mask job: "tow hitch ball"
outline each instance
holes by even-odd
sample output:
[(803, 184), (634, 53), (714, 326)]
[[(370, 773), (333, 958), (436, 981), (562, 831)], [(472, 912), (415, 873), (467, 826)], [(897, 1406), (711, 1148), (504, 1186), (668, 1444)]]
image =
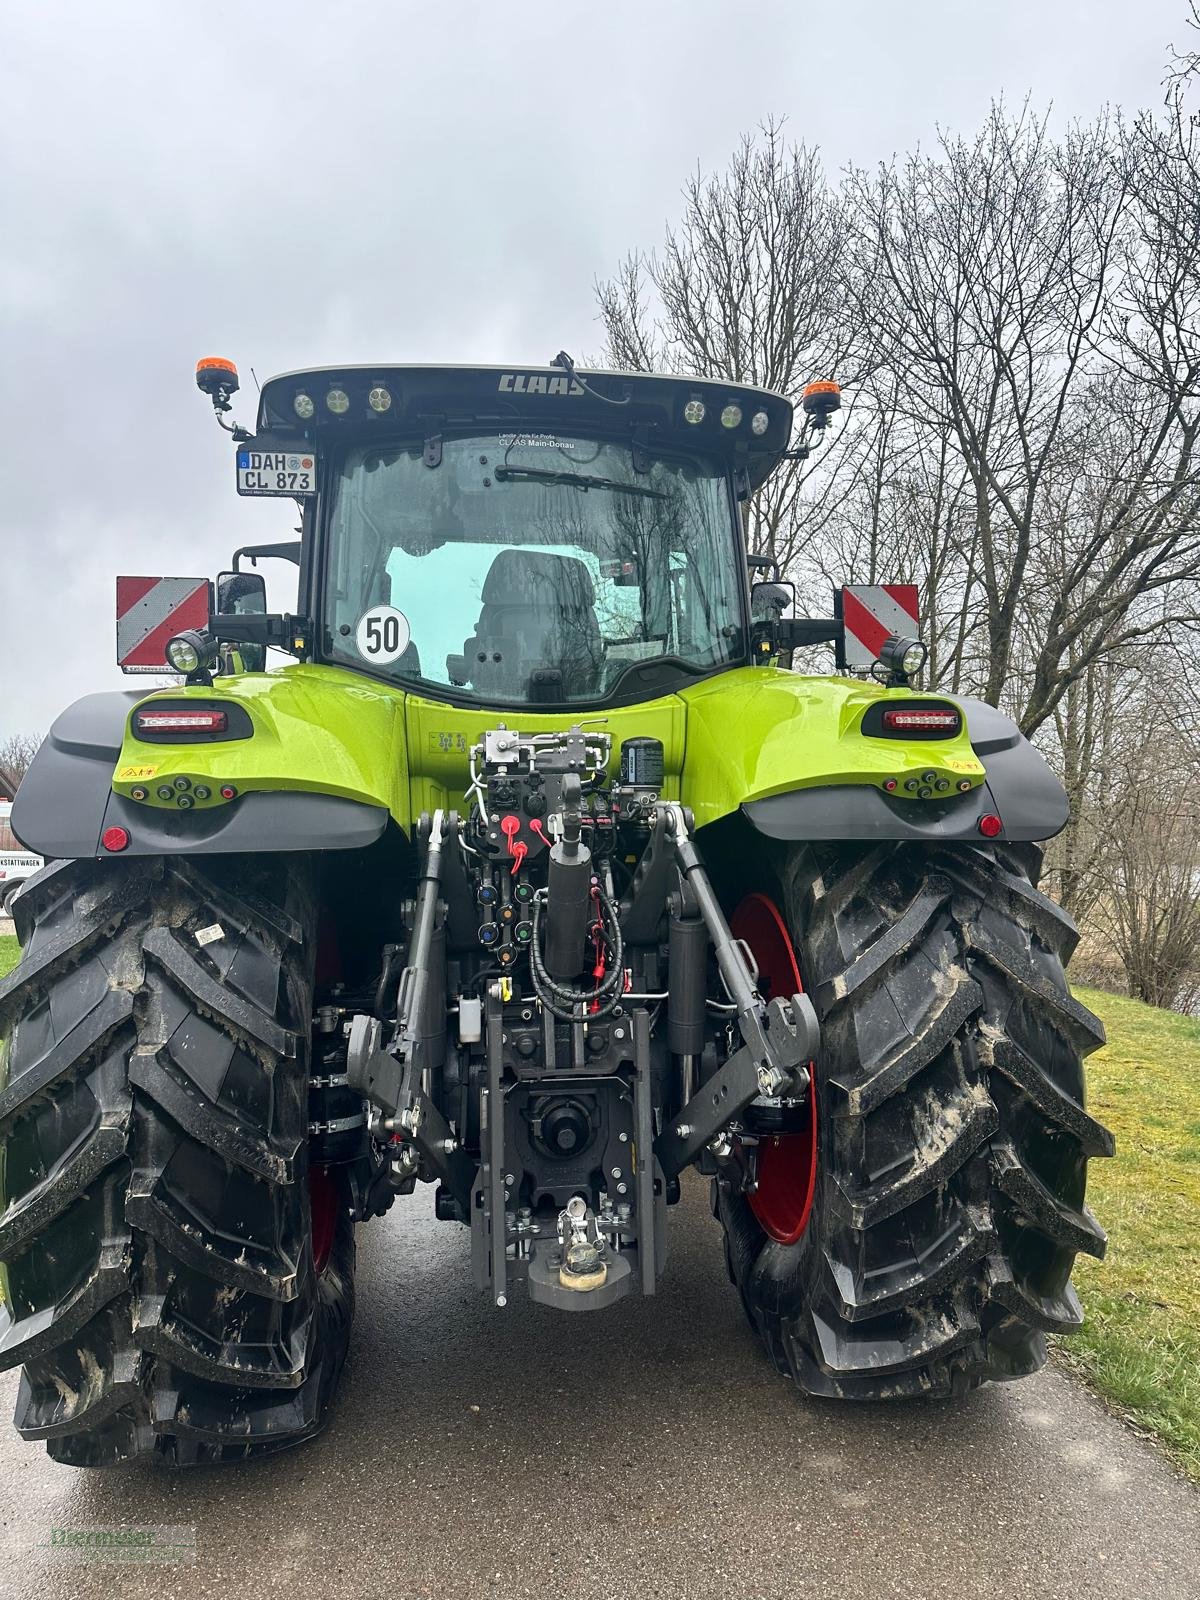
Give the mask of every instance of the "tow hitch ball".
[(602, 1253), (604, 1243), (596, 1217), (582, 1196), (573, 1197), (559, 1214), (557, 1228), (560, 1249), (559, 1282), (564, 1289), (585, 1292), (601, 1287), (606, 1282), (608, 1270)]

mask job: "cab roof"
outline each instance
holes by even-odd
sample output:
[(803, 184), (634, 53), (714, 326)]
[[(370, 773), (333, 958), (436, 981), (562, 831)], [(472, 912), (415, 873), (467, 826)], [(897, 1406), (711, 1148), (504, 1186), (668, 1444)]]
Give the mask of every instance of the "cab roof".
[(340, 436), (349, 442), (465, 432), (475, 425), (486, 430), (534, 426), (541, 430), (584, 431), (631, 439), (650, 448), (683, 449), (719, 456), (747, 472), (752, 488), (761, 485), (791, 442), (793, 407), (787, 397), (759, 388), (704, 378), (542, 366), (384, 365), (325, 367), (287, 373), (268, 380), (260, 395), (257, 429), (260, 434), (306, 439), (316, 446), (332, 445)]

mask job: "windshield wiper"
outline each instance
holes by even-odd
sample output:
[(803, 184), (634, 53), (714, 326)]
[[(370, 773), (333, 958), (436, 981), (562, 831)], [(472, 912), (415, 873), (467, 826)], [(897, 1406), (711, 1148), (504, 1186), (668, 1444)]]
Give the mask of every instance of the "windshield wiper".
[(569, 471), (519, 466), (514, 467), (500, 466), (495, 469), (494, 476), (497, 481), (530, 481), (555, 484), (561, 483), (586, 491), (593, 488), (602, 489), (638, 496), (663, 499), (669, 498), (669, 493), (645, 486), (599, 476), (580, 474)]

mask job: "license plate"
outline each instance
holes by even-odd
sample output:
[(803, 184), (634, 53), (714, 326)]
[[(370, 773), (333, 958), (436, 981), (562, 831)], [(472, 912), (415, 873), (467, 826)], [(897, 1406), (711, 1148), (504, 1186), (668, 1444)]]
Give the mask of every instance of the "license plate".
[(237, 492), (241, 495), (254, 496), (279, 495), (292, 497), (312, 495), (316, 492), (316, 457), (310, 452), (241, 448), (237, 451), (236, 464)]

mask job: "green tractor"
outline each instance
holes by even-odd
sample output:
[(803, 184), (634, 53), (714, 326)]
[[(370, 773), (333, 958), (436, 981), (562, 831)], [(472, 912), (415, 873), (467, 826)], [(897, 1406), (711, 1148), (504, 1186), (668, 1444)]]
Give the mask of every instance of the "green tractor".
[[(232, 364), (208, 359), (196, 375), (233, 440), (239, 492), (297, 501), (299, 538), (240, 550), (218, 580), (118, 579), (119, 654), (126, 667), (179, 674), (181, 686), (87, 695), (59, 716), (16, 797), (14, 831), (50, 863), (13, 901), (22, 961), (0, 988), (1, 1366), (23, 1366), (15, 1426), (65, 1464), (237, 1461), (305, 1440), (322, 1426), (346, 1356), (353, 1312), (354, 1228), (429, 1181), (438, 1217), (469, 1231), (473, 1277), (497, 1309), (523, 1296), (576, 1315), (656, 1292), (670, 1253), (669, 1209), (706, 1177), (732, 1283), (772, 1359), (805, 1395), (853, 1399), (950, 1395), (1033, 1372), (1081, 1314), (1069, 1277), (1077, 1250), (1102, 1255), (1105, 1236), (1083, 1202), (1088, 1156), (1112, 1153), (1111, 1136), (1085, 1112), (1083, 1058), (1104, 1036), (1063, 979), (1073, 925), (1036, 887), (1043, 842), (1067, 820), (1064, 791), (1013, 723), (989, 704), (916, 688), (924, 657), (896, 589), (841, 592), (829, 618), (796, 617), (778, 572), (747, 553), (741, 507), (795, 447), (793, 405), (781, 395), (719, 381), (579, 370), (565, 355), (543, 369), (379, 366), (293, 373), (263, 386), (254, 434), (231, 423)], [(296, 612), (269, 612), (259, 558), (298, 567)], [(838, 400), (834, 384), (806, 393), (798, 449), (811, 448)], [(793, 649), (831, 644), (840, 670), (816, 677), (789, 670)], [(295, 659), (265, 671), (270, 647)]]

